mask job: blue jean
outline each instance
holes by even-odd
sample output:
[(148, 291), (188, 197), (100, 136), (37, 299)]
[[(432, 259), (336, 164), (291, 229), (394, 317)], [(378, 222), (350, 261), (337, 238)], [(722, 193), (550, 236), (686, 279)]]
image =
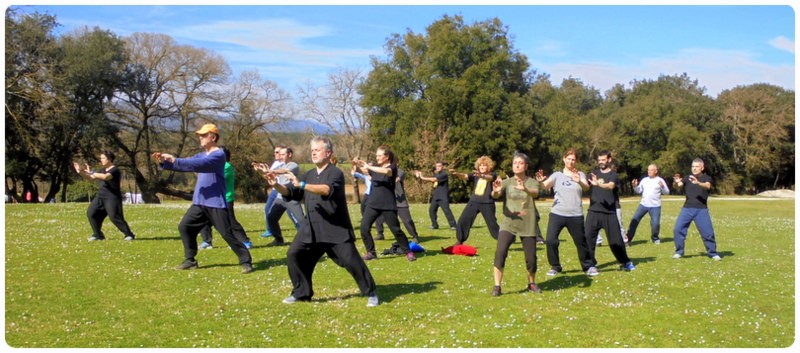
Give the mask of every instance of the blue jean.
[(674, 238), (676, 250), (676, 254), (684, 255), (685, 240), (690, 223), (694, 221), (703, 241), (709, 256), (713, 256), (718, 255), (716, 248), (715, 235), (711, 220), (710, 214), (707, 208), (682, 208), (675, 225), (674, 232)]
[(631, 219), (627, 233), (629, 242), (631, 242), (635, 235), (638, 225), (644, 216), (649, 213), (650, 217), (651, 235), (651, 240), (659, 240), (661, 211), (661, 207), (649, 207), (639, 204), (639, 205)]
[(264, 210), (265, 214), (266, 232), (271, 233), (272, 233), (271, 229), (270, 228), (268, 215), (271, 208), (277, 196), (278, 193), (273, 187), (269, 194), (265, 206)]

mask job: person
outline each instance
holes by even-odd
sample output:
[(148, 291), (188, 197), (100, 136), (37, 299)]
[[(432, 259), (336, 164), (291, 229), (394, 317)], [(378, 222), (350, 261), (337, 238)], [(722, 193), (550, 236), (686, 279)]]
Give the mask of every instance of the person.
[(495, 163), (489, 156), (481, 156), (476, 161), (474, 165), (475, 169), (472, 173), (461, 173), (453, 169), (449, 169), (450, 173), (459, 178), (466, 181), (471, 181), (474, 186), (473, 192), (457, 222), (456, 231), (456, 245), (465, 243), (469, 237), (471, 228), (479, 212), (482, 216), (493, 239), (498, 239), (499, 226), (497, 223), (495, 201), (489, 188), (492, 182), (498, 177), (494, 170)]
[(196, 257), (198, 251), (197, 236), (201, 229), (209, 223), (215, 227), (238, 258), (243, 273), (249, 273), (253, 271), (250, 253), (243, 243), (233, 235), (229, 219), (227, 203), (225, 199), (226, 189), (224, 176), (225, 154), (218, 146), (219, 134), (217, 127), (213, 124), (205, 124), (198, 130), (194, 132), (199, 137), (199, 141), (203, 151), (189, 158), (177, 158), (169, 153), (153, 152), (152, 157), (158, 161), (160, 169), (184, 172), (197, 172), (197, 179), (192, 200), (192, 204), (180, 222), (178, 228), (183, 243), (185, 260), (174, 269), (178, 270), (186, 270), (195, 269), (199, 267)]
[(290, 296), (282, 301), (288, 305), (301, 301), (310, 301), (313, 296), (312, 276), (315, 266), (323, 254), (327, 254), (330, 259), (339, 266), (345, 268), (355, 280), (362, 294), (368, 296), (367, 307), (373, 307), (379, 304), (375, 282), (365, 262), (359, 255), (355, 245), (355, 237), (346, 202), (344, 174), (340, 169), (332, 165), (330, 159), (333, 152), (333, 145), (327, 137), (316, 137), (310, 141), (311, 159), (316, 166), (299, 177), (288, 173), (290, 183), (283, 185), (277, 182), (276, 174), (269, 172), (264, 175), (268, 183), (289, 200), (303, 200), (308, 214), (301, 220), (302, 224), (297, 235), (287, 251), (287, 266), (293, 288)]
[(554, 173), (546, 178), (542, 169), (537, 172), (536, 178), (541, 184), (541, 188), (546, 190), (552, 188), (554, 192), (554, 202), (551, 208), (545, 242), (548, 260), (551, 267), (545, 275), (555, 276), (563, 271), (559, 256), (559, 234), (566, 227), (570, 234), (577, 251), (579, 261), (582, 268), (590, 277), (598, 274), (597, 270), (591, 260), (584, 230), (584, 221), (582, 207), (582, 192), (589, 190), (589, 185), (584, 173), (577, 170), (575, 166), (577, 158), (577, 151), (570, 148), (563, 156), (564, 167), (563, 171)]
[[(403, 224), (415, 243), (419, 244), (420, 240), (417, 232), (415, 224), (411, 216), (409, 205), (404, 189), (404, 182), (406, 175), (405, 171), (398, 167), (398, 175), (395, 180), (395, 189), (394, 191), (397, 208), (398, 217), (402, 220)], [(380, 240), (384, 239), (383, 233), (383, 224), (385, 223), (382, 216), (376, 220), (375, 226), (377, 235), (375, 239)]]
[[(286, 212), (298, 231), (300, 226), (300, 221), (304, 216), (302, 207), (299, 201), (285, 201), (281, 194), (277, 194), (267, 216), (268, 224), (268, 229), (274, 238), (274, 240), (266, 246), (279, 246), (284, 244), (284, 240), (279, 223), (281, 216)], [(279, 157), (283, 164), (277, 169), (272, 169), (278, 176), (278, 184), (285, 184), (289, 182), (285, 175), (288, 173), (295, 175), (300, 175), (300, 170), (299, 165), (292, 160), (293, 152), (290, 147), (283, 146), (280, 150)]]
[(124, 236), (124, 241), (133, 241), (135, 237), (124, 217), (123, 211), (121, 189), (121, 173), (118, 167), (113, 164), (115, 157), (113, 152), (107, 151), (99, 154), (99, 159), (103, 169), (98, 172), (92, 171), (88, 164), (84, 164), (84, 169), (82, 170), (77, 162), (73, 162), (73, 167), (78, 174), (84, 178), (90, 180), (99, 180), (99, 189), (97, 194), (90, 204), (87, 210), (87, 216), (93, 232), (92, 236), (88, 238), (88, 241), (93, 241), (104, 240), (105, 236), (102, 230), (102, 224), (107, 216)]
[(722, 260), (717, 250), (715, 234), (707, 204), (709, 192), (713, 186), (713, 179), (703, 172), (705, 168), (703, 159), (697, 158), (691, 164), (691, 174), (682, 178), (679, 174), (674, 177), (673, 187), (677, 189), (685, 187), (685, 194), (686, 200), (678, 216), (674, 229), (675, 253), (672, 259), (679, 259), (684, 256), (685, 246), (685, 240), (689, 226), (693, 220), (700, 234), (708, 254), (713, 260), (718, 261)]
[[(261, 234), (261, 237), (272, 237), (272, 232), (270, 228), (269, 217), (269, 212), (278, 194), (274, 189), (268, 190), (268, 195), (264, 210), (265, 218), (265, 232)], [(270, 165), (269, 169), (273, 170), (279, 168), (283, 165), (283, 161), (281, 157), (281, 150), (287, 146), (281, 145), (277, 145), (273, 150), (274, 162)], [(256, 168), (257, 172), (264, 168)]]
[(651, 239), (654, 244), (660, 244), (660, 237), (661, 195), (669, 195), (670, 191), (665, 180), (658, 176), (659, 171), (656, 164), (650, 164), (647, 169), (647, 178), (642, 178), (641, 182), (637, 179), (632, 179), (632, 184), (636, 193), (642, 195), (640, 203), (633, 215), (627, 232), (629, 245), (631, 243), (636, 233), (639, 223), (646, 214), (650, 214), (651, 235)]
[[(219, 146), (224, 152), (226, 160), (224, 170), (224, 176), (226, 188), (225, 198), (227, 206), (230, 226), (234, 236), (242, 242), (246, 248), (250, 249), (252, 244), (244, 229), (235, 217), (234, 206), (235, 172), (230, 162), (230, 150), (223, 146)], [(209, 249), (213, 248), (211, 229), (210, 223), (201, 229), (200, 234), (203, 240), (199, 247), (202, 249)]]
[[(365, 186), (365, 191), (360, 204), (360, 211), (362, 218), (366, 207), (367, 200), (371, 191), (371, 182), (369, 174), (363, 174), (359, 172), (356, 164), (358, 159), (353, 159), (351, 167), (351, 175), (355, 178), (362, 179)], [(383, 231), (382, 227), (378, 228), (376, 223), (377, 236), (373, 239), (380, 240), (384, 239)], [(367, 161), (367, 165), (373, 165), (372, 161)], [(379, 221), (382, 221), (380, 217), (379, 216)]]
[(439, 229), (437, 212), (440, 207), (443, 211), (448, 222), (451, 230), (456, 230), (456, 222), (449, 205), (449, 178), (444, 168), (447, 164), (441, 160), (435, 163), (434, 177), (424, 177), (420, 171), (415, 171), (415, 176), (420, 180), (433, 183), (434, 189), (431, 198), (429, 209), (429, 214), (431, 221), (430, 229)]
[(528, 156), (522, 153), (515, 152), (512, 161), (513, 178), (502, 180), (498, 177), (493, 183), (492, 197), (496, 199), (503, 197), (503, 208), (500, 229), (499, 229), (493, 270), (494, 284), (491, 296), (501, 296), (501, 288), (506, 259), (508, 255), (510, 246), (515, 242), (515, 237), (519, 236), (522, 244), (526, 265), (528, 281), (527, 290), (533, 292), (542, 292), (535, 280), (537, 268), (535, 229), (536, 216), (534, 199), (538, 198), (539, 184), (536, 180), (527, 176), (526, 171), (529, 165)]
[(618, 193), (619, 177), (616, 171), (611, 168), (612, 156), (609, 151), (603, 150), (597, 156), (598, 167), (591, 172), (591, 177), (587, 180), (590, 184), (590, 206), (587, 212), (585, 226), (585, 234), (589, 250), (589, 254), (595, 273), (597, 263), (595, 255), (597, 234), (601, 229), (605, 231), (610, 249), (623, 270), (631, 271), (636, 269), (627, 254), (625, 243), (620, 230), (620, 225), (616, 215), (616, 203), (618, 199)]
[(389, 146), (381, 145), (376, 151), (376, 165), (371, 166), (362, 160), (355, 161), (363, 174), (369, 174), (371, 182), (371, 192), (366, 204), (364, 213), (360, 225), (360, 233), (366, 249), (364, 260), (372, 260), (377, 258), (377, 254), (374, 241), (371, 235), (371, 227), (381, 215), (398, 242), (401, 252), (405, 253), (408, 261), (415, 261), (416, 257), (409, 248), (408, 239), (400, 227), (397, 214), (397, 206), (394, 193), (398, 170), (395, 157)]
[[(621, 204), (618, 192), (615, 195), (615, 207), (616, 215), (624, 243), (626, 247), (630, 246), (628, 237), (627, 236), (627, 232), (623, 225)], [(598, 247), (602, 246), (603, 238), (601, 234), (601, 230), (598, 230), (597, 236), (595, 244)], [(616, 172), (617, 168), (616, 163), (611, 163), (610, 168)]]

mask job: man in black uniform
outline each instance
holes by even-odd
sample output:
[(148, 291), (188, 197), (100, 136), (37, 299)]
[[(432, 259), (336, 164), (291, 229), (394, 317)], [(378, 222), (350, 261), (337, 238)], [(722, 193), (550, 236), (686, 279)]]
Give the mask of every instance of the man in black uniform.
[(601, 151), (598, 156), (598, 168), (591, 172), (589, 180), (591, 190), (590, 203), (586, 218), (585, 229), (585, 234), (589, 247), (589, 255), (594, 266), (586, 272), (590, 275), (597, 275), (595, 252), (598, 230), (603, 229), (606, 233), (611, 251), (624, 270), (630, 271), (636, 269), (627, 254), (625, 244), (621, 234), (619, 222), (616, 216), (616, 201), (618, 197), (619, 176), (611, 167), (612, 157), (609, 151)]
[(311, 140), (311, 158), (316, 167), (299, 177), (287, 173), (291, 183), (283, 185), (277, 183), (276, 174), (270, 172), (264, 175), (268, 182), (288, 200), (304, 200), (307, 214), (301, 221), (301, 225), (297, 235), (287, 251), (287, 262), (288, 270), (293, 286), (292, 294), (282, 302), (290, 304), (300, 301), (310, 301), (313, 295), (312, 278), (314, 267), (324, 253), (338, 265), (345, 268), (355, 279), (362, 294), (368, 296), (367, 306), (372, 307), (379, 304), (375, 283), (368, 268), (356, 249), (354, 233), (347, 207), (345, 195), (344, 173), (329, 162), (333, 152), (333, 146), (328, 138), (320, 137)]
[(115, 157), (113, 152), (103, 152), (99, 158), (104, 169), (98, 172), (92, 171), (90, 167), (86, 163), (83, 171), (77, 162), (73, 162), (73, 166), (76, 172), (83, 177), (89, 180), (100, 180), (98, 194), (92, 201), (87, 211), (87, 216), (94, 234), (87, 241), (105, 240), (105, 236), (101, 229), (103, 221), (107, 216), (112, 222), (125, 236), (124, 240), (129, 241), (134, 240), (135, 236), (130, 229), (125, 219), (123, 214), (121, 190), (120, 186), (121, 180), (121, 172), (113, 163)]
[(436, 163), (433, 177), (423, 177), (420, 171), (416, 171), (416, 177), (421, 180), (434, 183), (434, 188), (429, 209), (429, 214), (431, 221), (430, 229), (439, 229), (437, 212), (439, 207), (441, 207), (450, 226), (450, 230), (456, 230), (456, 222), (449, 205), (449, 177), (445, 169), (444, 171), (445, 163), (441, 161)]

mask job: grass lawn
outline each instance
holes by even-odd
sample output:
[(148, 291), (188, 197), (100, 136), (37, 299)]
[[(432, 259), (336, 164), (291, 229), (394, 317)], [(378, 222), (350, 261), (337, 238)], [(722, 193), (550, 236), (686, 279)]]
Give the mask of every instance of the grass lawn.
[[(690, 228), (685, 258), (673, 261), (672, 230), (682, 202), (680, 197), (669, 197), (662, 207), (662, 245), (649, 243), (649, 216), (645, 216), (629, 254), (638, 268), (632, 272), (620, 271), (607, 245), (597, 249), (600, 275), (590, 279), (579, 270), (575, 249), (566, 230), (561, 233), (561, 259), (566, 272), (554, 278), (546, 278), (547, 262), (544, 246), (538, 246), (539, 268), (537, 280), (544, 292), (536, 294), (523, 291), (527, 283), (520, 243), (513, 244), (507, 264), (502, 297), (490, 297), (495, 246), (481, 217), (477, 219), (468, 243), (479, 249), (476, 257), (445, 255), (439, 250), (454, 243), (455, 231), (428, 229), (427, 204), (412, 205), (412, 213), (426, 251), (412, 264), (403, 257), (385, 256), (367, 263), (377, 283), (381, 306), (369, 309), (349, 273), (324, 257), (315, 270), (315, 301), (286, 305), (280, 301), (290, 294), (291, 286), (285, 263), (287, 247), (265, 247), (263, 204), (237, 205), (237, 215), (253, 242), (254, 273), (242, 275), (235, 256), (215, 231), (215, 248), (199, 252), (199, 270), (176, 271), (171, 268), (184, 260), (177, 225), (189, 204), (125, 205), (126, 218), (138, 239), (127, 243), (108, 219), (104, 227), (108, 241), (88, 243), (91, 230), (84, 214), (88, 204), (5, 205), (5, 341), (13, 347), (504, 347), (789, 347), (795, 340), (795, 229), (794, 200), (775, 200), (711, 198), (710, 207), (722, 261), (708, 259), (695, 227)], [(623, 201), (623, 218), (626, 226), (639, 200), (631, 198)], [(541, 228), (546, 228), (550, 202), (540, 200)], [(290, 241), (295, 233), (285, 216), (281, 225)], [(387, 228), (387, 240), (376, 242), (380, 252), (394, 241)], [(360, 218), (357, 205), (349, 206), (355, 225)], [(464, 204), (452, 206), (457, 218)], [(440, 224), (447, 224), (440, 211)], [(361, 239), (356, 244), (363, 253)]]

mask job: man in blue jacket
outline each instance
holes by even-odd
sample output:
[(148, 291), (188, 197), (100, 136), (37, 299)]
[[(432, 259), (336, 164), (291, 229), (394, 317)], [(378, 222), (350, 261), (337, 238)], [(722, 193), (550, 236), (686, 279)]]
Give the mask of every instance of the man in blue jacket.
[(210, 223), (217, 229), (233, 251), (237, 256), (242, 267), (242, 273), (252, 273), (252, 261), (249, 251), (242, 242), (233, 236), (228, 215), (227, 204), (225, 197), (226, 187), (224, 176), (225, 154), (217, 145), (219, 138), (218, 128), (213, 124), (207, 124), (194, 133), (198, 135), (203, 151), (190, 158), (179, 158), (165, 153), (155, 152), (151, 155), (159, 161), (161, 169), (185, 172), (197, 172), (197, 179), (191, 206), (187, 211), (179, 225), (179, 230), (184, 247), (185, 259), (181, 264), (175, 267), (176, 270), (196, 269), (199, 265), (195, 258), (198, 251), (197, 237), (201, 229)]

